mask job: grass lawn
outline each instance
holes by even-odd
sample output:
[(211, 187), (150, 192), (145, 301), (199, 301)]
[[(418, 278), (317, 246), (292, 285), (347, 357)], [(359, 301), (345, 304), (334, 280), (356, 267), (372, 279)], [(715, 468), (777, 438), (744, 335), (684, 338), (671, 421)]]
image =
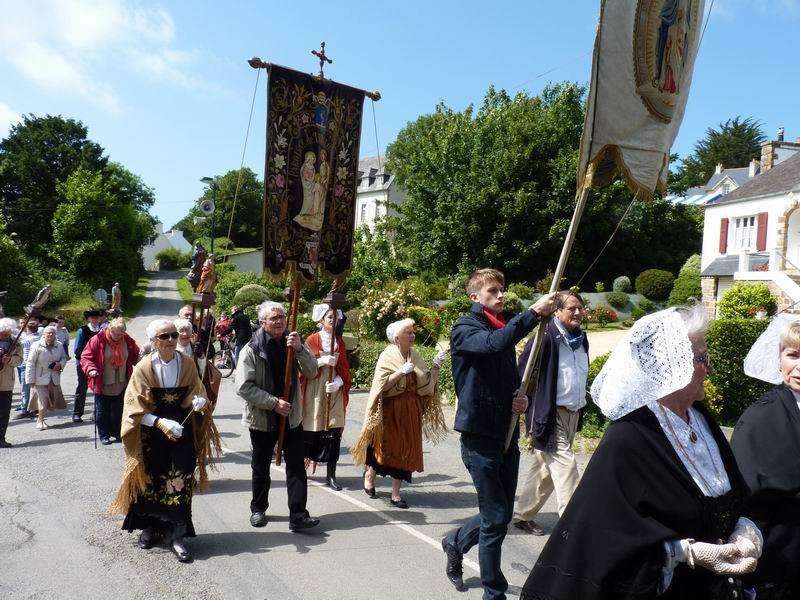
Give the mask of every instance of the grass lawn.
[(185, 277), (180, 277), (177, 281), (177, 288), (180, 295), (182, 299), (185, 303), (190, 303), (192, 299), (193, 293), (192, 287), (188, 281)]
[(138, 313), (141, 307), (144, 302), (149, 284), (149, 275), (145, 273), (141, 275), (137, 281), (136, 287), (133, 292), (127, 300), (126, 304), (123, 305), (124, 312), (124, 316), (128, 319), (135, 317)]

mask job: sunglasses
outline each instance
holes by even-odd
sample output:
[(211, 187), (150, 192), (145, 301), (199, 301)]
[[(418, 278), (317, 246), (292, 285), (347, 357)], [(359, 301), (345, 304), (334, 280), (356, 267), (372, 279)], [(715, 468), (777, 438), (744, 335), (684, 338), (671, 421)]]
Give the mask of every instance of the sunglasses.
[(164, 341), (169, 340), (177, 340), (179, 336), (179, 334), (176, 330), (175, 332), (158, 334), (156, 337), (159, 339)]

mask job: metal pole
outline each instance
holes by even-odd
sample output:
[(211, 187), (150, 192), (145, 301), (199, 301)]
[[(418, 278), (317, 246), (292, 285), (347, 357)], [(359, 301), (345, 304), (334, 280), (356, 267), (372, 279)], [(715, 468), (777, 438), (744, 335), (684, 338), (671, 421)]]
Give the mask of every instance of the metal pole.
[[(210, 252), (213, 256), (214, 252), (215, 223), (215, 210), (211, 216), (211, 235)], [(216, 191), (217, 183), (215, 178), (212, 183), (212, 202), (216, 208)]]

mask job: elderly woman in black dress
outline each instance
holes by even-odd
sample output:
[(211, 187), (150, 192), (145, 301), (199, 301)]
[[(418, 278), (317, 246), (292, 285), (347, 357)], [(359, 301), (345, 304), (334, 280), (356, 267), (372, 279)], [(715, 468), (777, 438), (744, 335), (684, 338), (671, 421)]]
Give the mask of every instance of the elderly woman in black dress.
[(212, 450), (219, 450), (219, 439), (205, 395), (205, 390), (192, 360), (176, 351), (178, 332), (172, 321), (156, 320), (148, 328), (148, 337), (152, 340), (155, 351), (136, 365), (126, 392), (123, 412), (122, 437), (126, 455), (123, 481), (111, 510), (127, 515), (122, 528), (129, 531), (142, 530), (138, 543), (143, 550), (151, 548), (157, 534), (170, 540), (172, 548), (180, 562), (191, 562), (192, 557), (185, 545), (184, 538), (196, 536), (190, 511), (195, 484), (204, 485), (207, 481), (207, 467), (210, 463)]
[(669, 309), (641, 318), (615, 349), (592, 386), (592, 397), (611, 422), (578, 487), (531, 572), (521, 595), (522, 599), (587, 600), (616, 598), (702, 600), (724, 598), (743, 599), (740, 577), (755, 569), (762, 545), (761, 534), (752, 522), (741, 517), (748, 491), (726, 439), (703, 404), (705, 379), (712, 369), (705, 342), (706, 319), (701, 306), (688, 309)]

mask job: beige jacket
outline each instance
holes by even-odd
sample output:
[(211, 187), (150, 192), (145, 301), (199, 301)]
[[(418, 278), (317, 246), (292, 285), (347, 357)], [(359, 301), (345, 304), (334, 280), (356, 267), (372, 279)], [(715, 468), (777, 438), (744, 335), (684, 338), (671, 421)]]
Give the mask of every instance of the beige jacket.
[(18, 343), (8, 355), (9, 361), (7, 362), (3, 361), (3, 367), (0, 371), (0, 391), (9, 391), (13, 390), (16, 376), (16, 367), (22, 364), (23, 356), (22, 348)]
[(60, 385), (60, 376), (61, 372), (48, 368), (51, 363), (55, 362), (60, 363), (62, 370), (67, 362), (67, 357), (62, 345), (56, 341), (54, 345), (49, 348), (44, 344), (44, 340), (40, 339), (34, 343), (31, 347), (26, 364), (25, 376), (26, 382), (31, 385), (39, 385), (46, 386), (51, 382), (55, 385)]

